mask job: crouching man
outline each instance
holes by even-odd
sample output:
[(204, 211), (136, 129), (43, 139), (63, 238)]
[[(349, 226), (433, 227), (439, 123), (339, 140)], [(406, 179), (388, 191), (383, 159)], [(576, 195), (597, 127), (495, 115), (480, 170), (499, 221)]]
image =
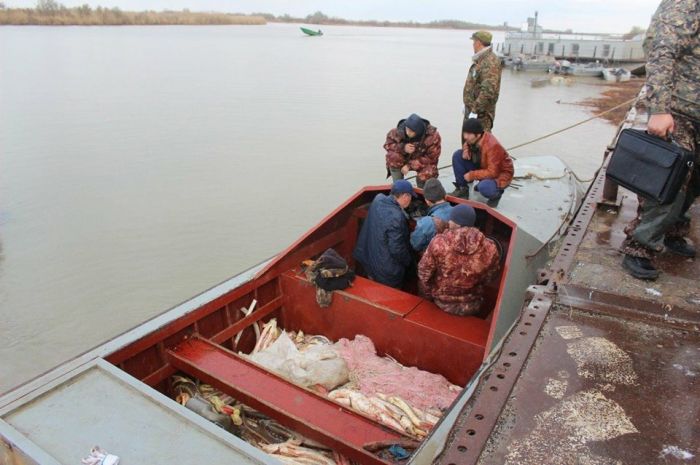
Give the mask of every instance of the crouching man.
[(411, 171), (416, 171), (416, 183), (421, 189), (429, 178), (438, 178), (438, 161), (441, 151), (441, 138), (437, 129), (427, 120), (422, 118), (416, 114), (411, 114), (408, 118), (400, 120), (396, 128), (391, 129), (388, 133), (383, 147), (386, 151), (387, 176), (391, 176), (394, 181), (402, 179)]
[(488, 205), (493, 207), (497, 205), (506, 187), (510, 186), (514, 173), (514, 168), (512, 160), (506, 151), (492, 133), (485, 131), (479, 120), (473, 118), (463, 121), (463, 135), (465, 142), (462, 148), (454, 152), (452, 159), (456, 190), (450, 194), (465, 199), (469, 199), (469, 187), (471, 182), (480, 181), (475, 189), (488, 199)]
[(484, 296), (485, 285), (497, 275), (499, 268), (499, 255), (496, 245), (474, 226), (476, 215), (472, 206), (458, 205), (453, 208), (450, 214), (449, 229), (435, 237), (430, 243), (418, 265), (418, 274), (420, 290), (427, 297), (433, 300), (437, 306), (448, 313), (463, 316), (480, 312)]

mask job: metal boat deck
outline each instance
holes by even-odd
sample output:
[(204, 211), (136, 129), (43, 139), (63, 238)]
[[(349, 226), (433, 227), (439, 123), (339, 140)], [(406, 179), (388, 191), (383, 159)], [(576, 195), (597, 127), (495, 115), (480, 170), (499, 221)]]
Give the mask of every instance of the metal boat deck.
[[(606, 159), (550, 267), (541, 273), (539, 285), (530, 286), (530, 300), (497, 356), (491, 360), (470, 400), (466, 403), (437, 463), (444, 464), (602, 464), (639, 464), (698, 463), (700, 456), (700, 261), (664, 254), (656, 262), (663, 274), (656, 282), (633, 279), (621, 267), (622, 254), (617, 250), (624, 237), (624, 227), (637, 211), (636, 195), (605, 182)], [(694, 224), (690, 238), (696, 246), (700, 245), (700, 205), (690, 209)], [(632, 111), (623, 127), (644, 127), (646, 118)]]

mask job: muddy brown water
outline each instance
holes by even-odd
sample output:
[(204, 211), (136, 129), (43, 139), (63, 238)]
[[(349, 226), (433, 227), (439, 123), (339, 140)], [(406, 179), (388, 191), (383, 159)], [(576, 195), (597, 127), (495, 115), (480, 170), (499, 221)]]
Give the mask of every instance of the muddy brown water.
[[(443, 135), (442, 166), (457, 148), (461, 119), (461, 92), (472, 50), (469, 31), (324, 26), (324, 37), (304, 37), (296, 25), (277, 24), (264, 26), (176, 27), (0, 27), (0, 333), (0, 393), (87, 350), (280, 251), (363, 185), (384, 183), (384, 134), (400, 119), (415, 111), (435, 124)], [(530, 81), (537, 75), (504, 72), (494, 132), (507, 148), (587, 118), (591, 109), (569, 104), (600, 95), (603, 80), (578, 80), (574, 85), (531, 88)], [(594, 121), (562, 135), (516, 150), (513, 156), (560, 155), (583, 179), (592, 176), (616, 127), (604, 121)]]

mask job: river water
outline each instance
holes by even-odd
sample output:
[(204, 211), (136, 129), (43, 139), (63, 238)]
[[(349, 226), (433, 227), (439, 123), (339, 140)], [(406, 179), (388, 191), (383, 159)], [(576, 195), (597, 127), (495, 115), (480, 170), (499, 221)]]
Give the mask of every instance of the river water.
[[(363, 185), (384, 183), (384, 136), (398, 120), (415, 111), (435, 124), (443, 135), (443, 166), (458, 144), (463, 84), (472, 51), (469, 31), (344, 27), (324, 27), (324, 37), (304, 37), (296, 25), (179, 27), (0, 27), (0, 372), (1, 393), (85, 351), (270, 256), (285, 247)], [(596, 80), (578, 81), (573, 86), (530, 87), (531, 75), (504, 72), (494, 132), (507, 148), (589, 117), (588, 109), (570, 104), (599, 94), (604, 88)], [(513, 151), (513, 156), (559, 155), (584, 179), (593, 175), (616, 128), (597, 120), (556, 137)]]

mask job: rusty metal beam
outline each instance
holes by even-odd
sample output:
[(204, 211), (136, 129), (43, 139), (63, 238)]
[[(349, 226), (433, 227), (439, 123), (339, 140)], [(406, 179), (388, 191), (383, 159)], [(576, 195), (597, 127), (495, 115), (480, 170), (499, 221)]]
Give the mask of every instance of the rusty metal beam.
[(469, 465), (476, 464), (503, 409), (525, 363), (549, 311), (553, 304), (552, 300), (545, 294), (543, 286), (530, 286), (529, 291), (533, 297), (527, 306), (522, 309), (520, 320), (508, 337), (492, 367), (481, 381), (473, 401), (468, 403), (460, 413), (460, 417), (450, 436), (441, 455), (435, 463), (439, 465)]

